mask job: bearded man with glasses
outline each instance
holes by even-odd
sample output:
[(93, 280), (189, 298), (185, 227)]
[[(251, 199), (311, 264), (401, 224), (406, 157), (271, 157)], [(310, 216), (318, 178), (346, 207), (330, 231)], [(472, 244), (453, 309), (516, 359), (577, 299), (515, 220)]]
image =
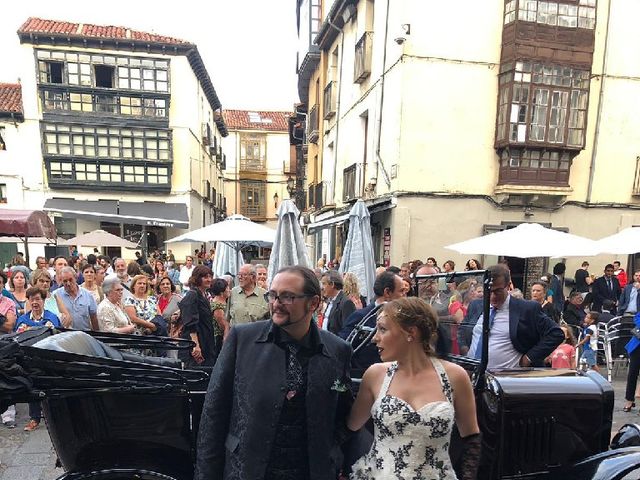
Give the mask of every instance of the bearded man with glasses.
[(265, 297), (269, 305), (272, 320), (238, 325), (231, 329), (213, 371), (202, 413), (198, 440), (195, 479), (287, 479), (336, 478), (339, 468), (338, 440), (346, 438), (346, 418), (352, 403), (350, 367), (351, 348), (345, 341), (329, 332), (318, 329), (312, 318), (320, 303), (321, 289), (314, 272), (304, 267), (294, 266), (281, 269), (275, 276)]

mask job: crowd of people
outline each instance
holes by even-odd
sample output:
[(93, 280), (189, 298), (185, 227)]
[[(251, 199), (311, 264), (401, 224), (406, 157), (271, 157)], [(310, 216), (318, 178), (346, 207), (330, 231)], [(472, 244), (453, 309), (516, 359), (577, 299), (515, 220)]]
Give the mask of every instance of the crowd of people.
[[(327, 459), (334, 436), (354, 439), (366, 424), (373, 424), (373, 446), (342, 465), (356, 479), (390, 478), (409, 474), (423, 478), (474, 478), (479, 458), (480, 441), (471, 382), (465, 370), (442, 359), (449, 353), (482, 359), (484, 343), (489, 344), (488, 368), (541, 367), (576, 368), (576, 348), (582, 347), (584, 363), (597, 369), (597, 324), (607, 314), (638, 312), (640, 272), (635, 272), (631, 289), (621, 281), (622, 269), (608, 264), (600, 278), (589, 275), (586, 261), (575, 276), (575, 287), (565, 299), (564, 263), (530, 285), (530, 300), (513, 286), (508, 264), (490, 265), (490, 338), (483, 339), (483, 287), (480, 261), (470, 258), (463, 267), (469, 274), (438, 279), (429, 275), (456, 272), (455, 262), (447, 259), (440, 268), (434, 257), (377, 269), (372, 298), (367, 298), (356, 274), (338, 272), (339, 262), (319, 260), (314, 271), (301, 267), (285, 267), (268, 283), (265, 265), (244, 264), (237, 274), (215, 278), (211, 269), (214, 253), (189, 255), (180, 266), (170, 251), (146, 256), (138, 252), (134, 261), (98, 255), (38, 258), (33, 272), (18, 262), (0, 276), (0, 312), (4, 334), (44, 325), (128, 334), (169, 336), (193, 341), (193, 349), (173, 354), (187, 366), (215, 366), (201, 421), (196, 478), (222, 477), (222, 471), (236, 471), (240, 477), (307, 478), (310, 471), (324, 478), (328, 468), (338, 468), (333, 457)], [(466, 452), (455, 472), (447, 450), (455, 421)], [(38, 404), (29, 405), (30, 420), (24, 430), (35, 430), (42, 419)], [(5, 426), (15, 427), (15, 410), (8, 409), (2, 416)], [(267, 415), (255, 403), (274, 399), (275, 410)], [(355, 399), (351, 396), (350, 380), (353, 376), (363, 379)], [(314, 393), (314, 408), (306, 408), (310, 393)], [(306, 435), (312, 424), (317, 436)], [(326, 392), (317, 385), (329, 381)], [(258, 449), (250, 447), (265, 444), (270, 448)], [(402, 459), (392, 452), (403, 451)], [(370, 342), (362, 341), (368, 331)], [(640, 348), (636, 365), (640, 369)]]
[[(136, 251), (136, 259), (128, 262), (119, 257), (111, 258), (96, 252), (85, 257), (74, 250), (72, 255), (51, 258), (37, 257), (35, 270), (29, 269), (21, 255), (17, 255), (5, 271), (0, 271), (0, 333), (20, 332), (32, 328), (45, 326), (140, 335), (155, 335), (192, 340), (195, 346), (191, 351), (169, 352), (170, 356), (178, 357), (188, 366), (214, 364), (223, 342), (232, 325), (268, 318), (268, 304), (265, 298), (267, 271), (265, 265), (244, 265), (237, 276), (239, 286), (235, 288), (233, 275), (228, 275), (214, 279), (211, 269), (214, 251), (205, 256), (196, 251), (195, 255), (186, 257), (183, 264), (178, 264), (170, 249), (166, 253), (154, 252), (148, 257)], [(30, 406), (30, 419), (24, 430), (31, 431), (40, 426), (41, 414), (37, 403)], [(1, 415), (3, 423), (7, 428), (15, 428), (15, 408), (11, 407)], [(143, 354), (155, 354), (150, 351), (136, 351)]]

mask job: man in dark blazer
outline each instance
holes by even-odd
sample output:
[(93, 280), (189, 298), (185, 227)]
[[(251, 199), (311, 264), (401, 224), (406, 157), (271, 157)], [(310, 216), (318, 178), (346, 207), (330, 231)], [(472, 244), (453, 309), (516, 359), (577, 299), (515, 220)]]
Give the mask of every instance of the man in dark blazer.
[[(618, 279), (614, 276), (614, 266), (611, 264), (606, 264), (604, 271), (604, 275), (596, 279), (592, 284), (593, 310), (600, 312), (601, 311), (604, 300), (611, 300), (617, 304), (618, 299), (622, 292)], [(610, 313), (617, 314), (617, 309), (615, 309)]]
[(319, 306), (321, 292), (319, 283), (312, 270), (298, 266), (282, 268), (275, 276), (266, 295), (270, 305), (271, 320), (239, 325), (232, 328), (225, 342), (212, 374), (202, 413), (197, 446), (195, 480), (297, 479), (320, 480), (335, 478), (340, 465), (339, 442), (346, 437), (346, 419), (352, 403), (350, 379), (351, 347), (337, 336), (317, 328), (311, 317)]
[(321, 277), (321, 283), (322, 293), (328, 303), (324, 313), (323, 330), (327, 330), (337, 335), (342, 329), (346, 320), (356, 309), (354, 303), (343, 293), (343, 279), (341, 274), (335, 270), (329, 270)]
[(640, 312), (640, 270), (634, 272), (633, 277), (633, 283), (630, 283), (624, 287), (620, 296), (618, 306), (618, 313), (621, 315), (633, 315), (638, 312)]
[[(522, 367), (544, 367), (544, 359), (553, 352), (558, 345), (564, 340), (564, 334), (557, 324), (543, 313), (540, 303), (518, 299), (511, 297), (507, 291), (511, 280), (509, 269), (504, 265), (500, 264), (488, 268), (492, 281), (490, 293), (490, 324), (488, 369), (500, 369)], [(481, 315), (473, 331), (473, 337), (469, 356), (477, 358), (476, 351), (481, 347), (483, 316)]]
[[(378, 275), (375, 280), (373, 288), (376, 299), (367, 306), (352, 313), (346, 321), (345, 325), (339, 333), (340, 337), (347, 339), (359, 323), (366, 319), (365, 326), (371, 328), (376, 327), (377, 315), (377, 311), (381, 305), (387, 302), (404, 296), (403, 282), (400, 276), (388, 271), (385, 271)], [(352, 362), (352, 378), (361, 378), (365, 370), (372, 364), (381, 362), (380, 357), (376, 346), (372, 341), (368, 345), (364, 346), (353, 355)], [(359, 338), (355, 338), (352, 344), (355, 350), (359, 343)]]

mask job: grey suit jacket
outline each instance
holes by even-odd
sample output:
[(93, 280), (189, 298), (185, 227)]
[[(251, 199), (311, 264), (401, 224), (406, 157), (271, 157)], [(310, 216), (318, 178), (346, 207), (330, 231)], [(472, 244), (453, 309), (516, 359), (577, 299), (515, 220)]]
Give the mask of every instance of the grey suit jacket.
[[(286, 391), (286, 353), (274, 341), (271, 320), (234, 326), (225, 342), (212, 374), (202, 413), (197, 448), (195, 480), (263, 480)], [(306, 403), (310, 478), (316, 480), (335, 478), (339, 467), (338, 436), (345, 423), (353, 399), (350, 387), (350, 369), (351, 347), (343, 340), (329, 332), (318, 330), (322, 351), (310, 358), (308, 366)], [(312, 321), (311, 328), (318, 329)]]

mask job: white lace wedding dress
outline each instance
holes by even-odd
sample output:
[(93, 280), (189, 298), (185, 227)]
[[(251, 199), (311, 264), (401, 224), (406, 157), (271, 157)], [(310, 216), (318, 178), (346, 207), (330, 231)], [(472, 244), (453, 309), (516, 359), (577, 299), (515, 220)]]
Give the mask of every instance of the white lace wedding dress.
[(353, 465), (351, 479), (356, 480), (385, 479), (420, 480), (456, 480), (456, 476), (451, 464), (448, 451), (454, 419), (453, 391), (444, 367), (438, 359), (432, 357), (432, 362), (440, 380), (446, 400), (431, 402), (416, 410), (403, 400), (388, 394), (389, 386), (398, 367), (395, 362), (389, 367), (377, 398), (372, 407), (372, 416), (374, 424), (374, 440), (370, 451)]

